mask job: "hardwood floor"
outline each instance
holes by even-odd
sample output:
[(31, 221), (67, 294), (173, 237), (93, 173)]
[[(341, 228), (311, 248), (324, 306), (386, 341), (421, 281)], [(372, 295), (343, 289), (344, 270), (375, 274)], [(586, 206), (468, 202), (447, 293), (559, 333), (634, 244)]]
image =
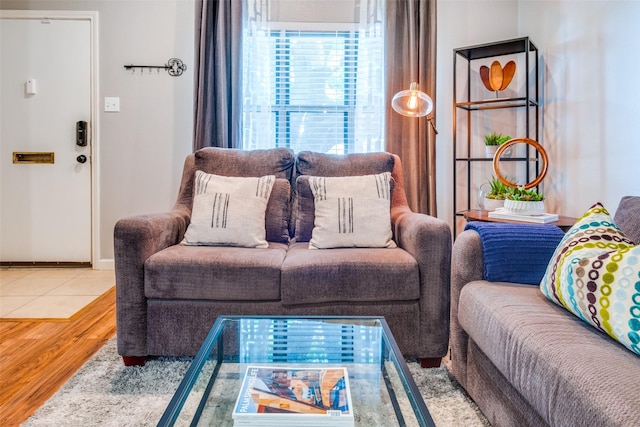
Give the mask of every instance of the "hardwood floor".
[(7, 427), (18, 426), (28, 418), (66, 382), (75, 372), (109, 340), (116, 334), (115, 307), (115, 286), (101, 296), (67, 322), (25, 321), (0, 321), (0, 425)]

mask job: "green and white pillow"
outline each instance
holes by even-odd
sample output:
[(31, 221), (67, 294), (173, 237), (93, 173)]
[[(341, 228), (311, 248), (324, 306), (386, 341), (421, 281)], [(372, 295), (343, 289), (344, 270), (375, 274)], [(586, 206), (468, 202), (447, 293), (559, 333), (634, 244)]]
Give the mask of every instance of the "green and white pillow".
[(342, 247), (392, 248), (397, 246), (392, 239), (390, 215), (391, 189), (391, 176), (389, 172), (374, 175), (339, 177), (329, 177), (309, 176), (309, 184), (314, 197), (315, 209), (314, 226), (309, 244), (309, 249), (320, 249)]
[(267, 248), (265, 221), (265, 213), (275, 180), (275, 176), (271, 175), (260, 177), (230, 177), (211, 174), (196, 170), (193, 206), (191, 220), (186, 232), (183, 244), (190, 245), (222, 245), (261, 248)]
[(547, 298), (566, 309), (589, 324), (606, 333), (636, 353), (640, 355), (640, 248), (624, 235), (602, 204), (597, 203), (586, 212), (567, 233), (556, 249), (540, 285), (540, 289)]

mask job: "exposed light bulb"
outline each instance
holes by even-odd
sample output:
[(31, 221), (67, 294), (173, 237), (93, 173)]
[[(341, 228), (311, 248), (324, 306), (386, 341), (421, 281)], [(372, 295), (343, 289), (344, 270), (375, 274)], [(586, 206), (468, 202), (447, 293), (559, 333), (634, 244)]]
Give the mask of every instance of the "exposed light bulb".
[(418, 95), (414, 92), (413, 91), (408, 101), (408, 109), (411, 110), (415, 110), (418, 102), (417, 96)]
[(395, 111), (403, 115), (413, 117), (421, 117), (425, 116), (431, 112), (433, 107), (433, 103), (430, 97), (420, 90), (417, 82), (412, 82), (409, 89), (396, 93), (392, 100), (392, 106)]

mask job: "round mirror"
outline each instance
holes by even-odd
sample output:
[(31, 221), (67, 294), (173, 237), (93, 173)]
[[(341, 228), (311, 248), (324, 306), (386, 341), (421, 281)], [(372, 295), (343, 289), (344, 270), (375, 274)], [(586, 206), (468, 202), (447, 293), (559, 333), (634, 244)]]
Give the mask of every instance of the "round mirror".
[(521, 186), (508, 180), (501, 173), (499, 166), (501, 155), (511, 146), (518, 143), (524, 143), (532, 146), (540, 155), (542, 164), (540, 173), (538, 175), (534, 180), (524, 185), (525, 190), (538, 186), (547, 174), (548, 166), (548, 158), (545, 150), (538, 142), (532, 139), (524, 137), (525, 138), (515, 138), (501, 144), (495, 154), (493, 160), (493, 169), (497, 179), (505, 185), (513, 187), (519, 187)]

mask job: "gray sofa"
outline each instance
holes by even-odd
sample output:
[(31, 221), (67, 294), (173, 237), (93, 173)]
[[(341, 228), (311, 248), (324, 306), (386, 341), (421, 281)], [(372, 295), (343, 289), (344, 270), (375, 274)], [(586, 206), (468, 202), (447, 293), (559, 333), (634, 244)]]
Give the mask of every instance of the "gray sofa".
[[(496, 426), (640, 426), (640, 357), (606, 335), (600, 332), (566, 310), (549, 301), (536, 285), (508, 282), (491, 282), (483, 279), (483, 246), (479, 233), (474, 230), (466, 230), (457, 237), (452, 249), (451, 371), (492, 424)], [(640, 242), (640, 197), (624, 197), (613, 219), (632, 242)], [(539, 225), (530, 225), (533, 234)]]
[[(404, 354), (422, 359), (425, 365), (438, 365), (448, 349), (449, 319), (451, 235), (446, 222), (430, 216), (411, 212), (407, 205), (400, 160), (397, 156), (387, 153), (332, 155), (309, 152), (294, 153), (287, 148), (247, 151), (228, 149), (206, 148), (186, 157), (179, 194), (174, 208), (170, 212), (125, 218), (117, 222), (114, 230), (118, 351), (126, 364), (142, 364), (147, 356), (194, 355), (218, 315), (295, 315), (384, 316)], [(389, 171), (394, 183), (391, 201), (392, 236), (398, 248), (364, 248), (308, 249), (313, 225), (313, 204), (308, 187), (303, 186), (304, 176), (349, 176), (374, 174)], [(274, 174), (277, 178), (267, 206), (265, 225), (269, 247), (265, 249), (219, 246), (186, 246), (180, 244), (190, 220), (196, 170), (227, 176), (260, 176)]]

